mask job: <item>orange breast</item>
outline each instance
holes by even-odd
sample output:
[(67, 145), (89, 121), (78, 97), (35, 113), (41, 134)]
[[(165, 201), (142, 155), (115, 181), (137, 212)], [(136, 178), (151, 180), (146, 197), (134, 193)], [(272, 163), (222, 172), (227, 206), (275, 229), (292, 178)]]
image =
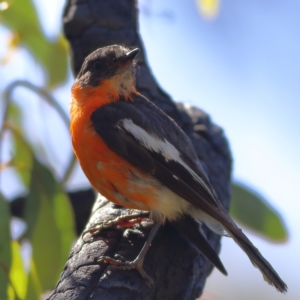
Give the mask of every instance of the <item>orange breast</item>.
[[(110, 100), (103, 97), (99, 103), (99, 93), (96, 101), (92, 101), (91, 95), (87, 95), (87, 91), (76, 91), (76, 87), (74, 88), (71, 110), (71, 124), (70, 128), (72, 137), (73, 150), (85, 174), (94, 188), (109, 200), (117, 204), (130, 208), (149, 210), (156, 205), (158, 194), (157, 184), (154, 184), (155, 179), (143, 173), (113, 152), (108, 147), (98, 134), (94, 130), (90, 117), (93, 111)], [(82, 99), (87, 99), (82, 106)], [(87, 96), (79, 93), (85, 93)]]

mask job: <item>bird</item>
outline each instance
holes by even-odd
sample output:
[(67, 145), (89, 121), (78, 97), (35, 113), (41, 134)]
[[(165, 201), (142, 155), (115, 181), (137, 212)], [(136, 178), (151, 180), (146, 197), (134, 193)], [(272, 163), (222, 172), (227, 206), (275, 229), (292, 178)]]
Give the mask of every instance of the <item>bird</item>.
[(196, 151), (190, 140), (177, 123), (136, 89), (136, 59), (139, 49), (116, 45), (110, 45), (96, 50), (86, 57), (71, 89), (70, 128), (73, 150), (86, 176), (95, 190), (112, 202), (120, 206), (149, 212), (154, 225), (143, 248), (138, 256), (133, 262), (122, 263), (105, 256), (105, 262), (119, 265), (129, 269), (135, 268), (147, 279), (147, 275), (142, 266), (146, 253), (160, 226), (166, 222), (187, 228), (186, 232), (193, 241), (197, 240), (194, 244), (223, 274), (228, 275), (218, 255), (210, 245), (198, 224), (206, 224), (214, 233), (231, 237), (247, 255), (254, 266), (258, 268), (267, 282), (284, 294), (287, 290), (287, 286), (270, 264), (236, 224), (222, 206), (210, 181), (197, 156)]

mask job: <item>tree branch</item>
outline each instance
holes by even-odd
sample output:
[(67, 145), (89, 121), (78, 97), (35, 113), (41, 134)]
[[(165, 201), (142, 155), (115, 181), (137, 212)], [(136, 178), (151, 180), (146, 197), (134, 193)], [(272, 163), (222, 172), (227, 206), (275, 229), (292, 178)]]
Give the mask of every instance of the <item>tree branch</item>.
[[(169, 224), (162, 227), (155, 238), (146, 257), (144, 265), (146, 271), (154, 279), (155, 287), (151, 292), (146, 283), (135, 270), (131, 271), (112, 270), (109, 265), (94, 263), (98, 257), (104, 255), (113, 256), (117, 254), (128, 260), (133, 260), (141, 249), (152, 224), (147, 222), (140, 225), (136, 225), (134, 230), (128, 229), (124, 231), (112, 228), (101, 231), (100, 235), (94, 238), (89, 234), (82, 235), (74, 246), (56, 287), (48, 299), (131, 299), (179, 299), (191, 300), (196, 298), (202, 293), (206, 279), (213, 266), (187, 241)], [(230, 196), (230, 185), (231, 157), (227, 142), (221, 129), (212, 123), (208, 115), (196, 108), (187, 108), (180, 104), (175, 104), (165, 92), (157, 84), (147, 64), (144, 48), (138, 33), (137, 22), (137, 10), (135, 1), (131, 0), (68, 0), (64, 15), (64, 27), (66, 36), (69, 40), (72, 48), (74, 72), (78, 72), (85, 57), (97, 48), (113, 44), (120, 44), (128, 46), (138, 46), (141, 50), (138, 57), (140, 70), (137, 80), (137, 90), (147, 97), (173, 118), (192, 140), (198, 155), (223, 205), (228, 208)], [(94, 224), (101, 223), (121, 215), (130, 214), (134, 211), (117, 207), (104, 198), (99, 196), (86, 229), (92, 228)], [(208, 239), (211, 244), (217, 251), (220, 247), (220, 238), (203, 226)]]

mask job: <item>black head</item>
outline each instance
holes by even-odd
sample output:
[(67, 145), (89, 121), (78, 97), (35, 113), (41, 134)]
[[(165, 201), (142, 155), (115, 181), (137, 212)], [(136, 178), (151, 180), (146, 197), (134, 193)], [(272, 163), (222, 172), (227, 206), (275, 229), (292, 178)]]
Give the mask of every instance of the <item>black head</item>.
[(119, 73), (128, 72), (129, 68), (134, 73), (134, 67), (132, 62), (139, 51), (139, 48), (130, 49), (117, 45), (113, 45), (97, 49), (86, 57), (84, 61), (80, 71), (77, 76), (76, 80), (80, 85), (85, 86), (95, 86), (99, 85), (100, 80), (107, 79), (111, 78)]

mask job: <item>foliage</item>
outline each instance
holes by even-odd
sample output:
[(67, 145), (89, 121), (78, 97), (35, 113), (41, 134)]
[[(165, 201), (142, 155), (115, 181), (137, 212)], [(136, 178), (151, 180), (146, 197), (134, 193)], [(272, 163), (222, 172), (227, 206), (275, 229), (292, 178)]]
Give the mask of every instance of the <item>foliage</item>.
[(11, 263), (12, 259), (11, 255), (10, 234), (10, 215), (8, 202), (4, 198), (0, 193), (0, 251), (0, 299), (6, 299), (7, 288), (9, 284), (9, 277), (8, 275), (11, 268)]
[[(16, 81), (8, 86), (3, 96), (4, 108), (4, 120), (0, 130), (0, 135), (2, 139), (4, 131), (10, 131), (14, 150), (10, 162), (2, 163), (2, 167), (10, 167), (14, 169), (24, 185), (28, 190), (24, 220), (26, 224), (26, 233), (17, 240), (11, 240), (9, 227), (11, 219), (9, 208), (9, 201), (1, 195), (0, 204), (0, 283), (0, 299), (40, 299), (41, 295), (49, 289), (53, 289), (69, 253), (71, 245), (75, 237), (75, 228), (73, 212), (67, 196), (63, 188), (63, 183), (58, 181), (51, 170), (40, 162), (36, 154), (36, 150), (26, 139), (20, 125), (22, 114), (17, 105), (13, 103), (11, 95), (17, 87), (22, 86), (36, 93), (56, 109), (68, 127), (69, 119), (47, 90), (41, 89), (26, 81)], [(42, 31), (39, 18), (31, 0), (16, 0), (1, 3), (2, 11), (0, 15), (0, 23), (11, 31), (11, 37), (8, 53), (1, 63), (7, 63), (15, 48), (24, 47), (43, 69), (46, 76), (46, 85), (49, 89), (61, 84), (66, 80), (68, 71), (66, 42), (60, 35), (54, 40), (49, 40)], [(25, 270), (21, 256), (21, 248), (24, 241), (29, 241), (32, 249), (29, 265), (29, 270)], [(62, 181), (66, 181), (74, 166), (73, 157)]]
[(30, 267), (28, 275), (24, 273), (20, 257), (19, 241), (10, 241), (9, 227), (10, 217), (8, 206), (8, 201), (2, 197), (0, 202), (1, 214), (0, 232), (2, 232), (0, 242), (6, 247), (0, 247), (0, 264), (3, 266), (0, 274), (3, 278), (0, 283), (4, 285), (0, 290), (7, 291), (7, 295), (8, 299), (38, 299), (42, 293), (54, 287), (70, 251), (71, 244), (75, 237), (74, 228), (74, 219), (72, 209), (68, 198), (61, 185), (54, 177), (51, 170), (39, 162), (32, 148), (24, 138), (17, 124), (5, 123), (5, 129), (12, 132), (15, 149), (14, 156), (11, 165), (16, 171), (27, 187), (29, 191), (26, 202), (25, 219), (27, 226), (27, 230), (24, 238), (28, 239), (32, 248), (32, 255), (30, 259)]
[(283, 222), (278, 212), (260, 195), (244, 185), (238, 183), (234, 183), (232, 187), (232, 197), (231, 201), (230, 214), (238, 221), (243, 225), (257, 233), (272, 241), (279, 242), (284, 242), (287, 238), (287, 232)]
[(35, 8), (31, 0), (15, 0), (2, 3), (2, 11), (0, 15), (0, 23), (5, 26), (11, 31), (12, 37), (9, 44), (11, 52), (16, 47), (25, 47), (36, 61), (42, 66), (46, 74), (48, 87), (53, 87), (64, 82), (67, 77), (67, 49), (66, 42), (60, 34), (54, 41), (49, 40), (43, 33), (41, 28), (39, 19)]

